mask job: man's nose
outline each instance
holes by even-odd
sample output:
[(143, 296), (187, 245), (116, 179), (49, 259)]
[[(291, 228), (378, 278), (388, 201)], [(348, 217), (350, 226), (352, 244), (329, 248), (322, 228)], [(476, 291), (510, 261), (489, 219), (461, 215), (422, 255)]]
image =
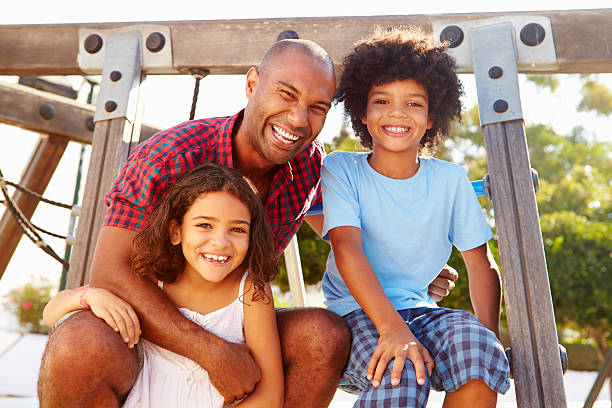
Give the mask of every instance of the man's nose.
[(307, 126), (308, 120), (308, 107), (300, 103), (296, 103), (289, 113), (288, 117), (290, 122), (291, 126), (295, 128), (302, 128)]

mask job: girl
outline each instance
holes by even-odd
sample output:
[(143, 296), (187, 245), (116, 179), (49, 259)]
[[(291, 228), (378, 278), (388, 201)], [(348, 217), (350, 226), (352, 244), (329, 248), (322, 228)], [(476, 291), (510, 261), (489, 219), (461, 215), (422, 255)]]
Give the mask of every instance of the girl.
[[(153, 280), (173, 300), (184, 315), (216, 335), (232, 342), (246, 342), (262, 372), (262, 378), (252, 394), (238, 403), (238, 407), (281, 407), (283, 399), (283, 375), (279, 340), (269, 283), (278, 271), (272, 252), (271, 237), (262, 206), (254, 191), (237, 171), (207, 162), (179, 179), (152, 213), (147, 225), (134, 239), (133, 272), (141, 277)], [(195, 362), (143, 339), (144, 363), (137, 380), (123, 407), (223, 407), (223, 398), (210, 382), (207, 372)], [(137, 342), (138, 326), (131, 332), (120, 324), (112, 325), (117, 321), (133, 321), (130, 313), (122, 309), (106, 321), (120, 332), (128, 344)], [(47, 307), (65, 312), (75, 308), (76, 290), (68, 295), (54, 298)], [(95, 312), (99, 307), (95, 296), (97, 288), (80, 290), (81, 297)], [(123, 301), (112, 294), (112, 301), (107, 297), (105, 301), (123, 307)], [(53, 312), (54, 317), (64, 313)]]

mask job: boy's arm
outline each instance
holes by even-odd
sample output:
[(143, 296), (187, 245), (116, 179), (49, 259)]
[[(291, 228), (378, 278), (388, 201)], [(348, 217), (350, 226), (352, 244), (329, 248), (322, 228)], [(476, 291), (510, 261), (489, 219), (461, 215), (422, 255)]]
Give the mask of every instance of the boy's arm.
[(501, 283), (498, 268), (487, 243), (473, 249), (461, 252), (463, 258), (468, 272), (470, 297), (476, 317), (487, 328), (495, 333), (499, 338), (499, 324), (501, 304)]
[(391, 359), (394, 359), (392, 374), (392, 385), (399, 384), (406, 357), (413, 362), (416, 371), (417, 381), (421, 385), (425, 383), (425, 367), (430, 375), (434, 364), (429, 353), (410, 331), (407, 324), (397, 312), (387, 297), (376, 275), (363, 251), (362, 235), (360, 228), (349, 226), (332, 228), (329, 233), (337, 267), (347, 287), (353, 296), (378, 329), (380, 336), (377, 347), (371, 358), (368, 368), (367, 379), (373, 379), (373, 386), (379, 386), (383, 373)]
[[(273, 296), (269, 284), (265, 284), (265, 291), (270, 301), (264, 300), (252, 301), (250, 297), (252, 292), (247, 292), (244, 298), (244, 330), (246, 343), (262, 372), (262, 379), (257, 384), (253, 393), (237, 406), (243, 408), (279, 408), (283, 406), (284, 379), (280, 343), (273, 301)], [(247, 280), (245, 287), (249, 285), (251, 281)]]
[(132, 305), (138, 315), (144, 337), (161, 346), (195, 361), (208, 371), (213, 384), (225, 398), (226, 402), (230, 403), (252, 391), (260, 377), (260, 371), (245, 345), (230, 343), (210, 333), (184, 317), (166, 295), (150, 279), (138, 279), (131, 272), (132, 241), (137, 232), (117, 227), (103, 226), (98, 239), (91, 269), (91, 277), (92, 285), (110, 290)]

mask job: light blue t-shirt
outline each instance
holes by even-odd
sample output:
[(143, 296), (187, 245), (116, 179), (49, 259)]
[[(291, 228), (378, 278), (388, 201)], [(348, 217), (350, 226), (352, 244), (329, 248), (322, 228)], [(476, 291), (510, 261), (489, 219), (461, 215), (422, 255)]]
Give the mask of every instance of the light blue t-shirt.
[[(329, 240), (328, 232), (335, 227), (352, 226), (360, 228), (362, 232), (363, 249), (385, 292), (396, 310), (426, 306), (436, 307), (435, 303), (427, 294), (428, 285), (433, 281), (449, 258), (454, 244), (460, 252), (475, 248), (489, 241), (493, 236), (464, 169), (455, 164), (429, 157), (419, 157), (420, 166), (416, 174), (408, 179), (391, 179), (375, 171), (367, 161), (368, 153), (336, 151), (325, 157), (321, 171), (324, 216), (323, 239)], [(322, 283), (322, 287), (328, 309), (343, 316), (360, 307), (347, 288), (338, 271), (332, 250), (329, 255)]]

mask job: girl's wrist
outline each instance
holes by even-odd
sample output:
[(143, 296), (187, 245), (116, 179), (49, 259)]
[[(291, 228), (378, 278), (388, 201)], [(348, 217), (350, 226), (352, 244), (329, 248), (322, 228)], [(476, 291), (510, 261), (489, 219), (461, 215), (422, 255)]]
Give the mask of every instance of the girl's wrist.
[(79, 293), (79, 299), (81, 306), (85, 309), (91, 309), (85, 297), (88, 290), (95, 289), (95, 287), (91, 286), (89, 286), (85, 288)]

